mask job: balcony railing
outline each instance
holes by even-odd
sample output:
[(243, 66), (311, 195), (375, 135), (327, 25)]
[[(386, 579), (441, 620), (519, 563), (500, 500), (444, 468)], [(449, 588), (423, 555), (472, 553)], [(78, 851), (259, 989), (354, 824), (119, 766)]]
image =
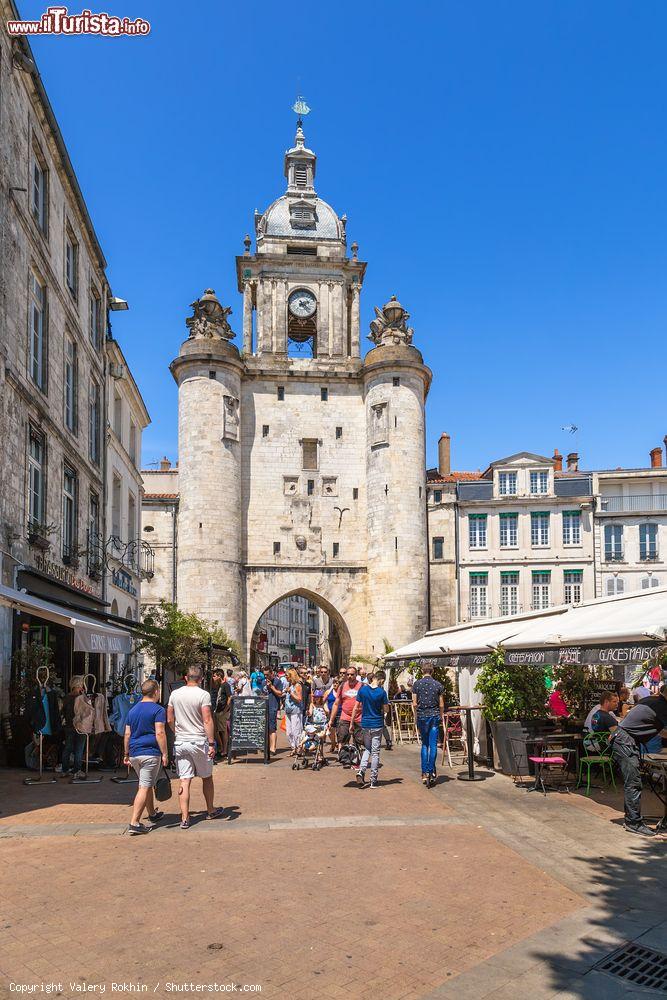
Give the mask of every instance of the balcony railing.
[(665, 494), (633, 495), (613, 495), (600, 497), (600, 509), (602, 513), (625, 513), (648, 512), (667, 512), (667, 493)]
[(624, 549), (620, 548), (605, 548), (604, 555), (604, 563), (622, 563), (626, 561), (625, 556)]

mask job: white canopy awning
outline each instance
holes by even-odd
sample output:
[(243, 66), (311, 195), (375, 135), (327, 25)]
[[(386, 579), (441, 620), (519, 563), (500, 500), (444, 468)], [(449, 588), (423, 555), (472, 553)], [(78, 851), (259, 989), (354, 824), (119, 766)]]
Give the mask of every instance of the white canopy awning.
[(642, 644), (667, 641), (667, 588), (656, 588), (623, 596), (599, 598), (577, 606), (561, 606), (523, 616), (512, 616), (476, 624), (460, 625), (445, 629), (433, 630), (420, 639), (393, 652), (386, 657), (388, 661), (474, 654), (485, 654), (491, 649), (501, 645), (510, 650), (537, 650), (551, 647), (574, 646), (598, 646), (623, 643)]
[(71, 611), (60, 605), (35, 597), (24, 592), (0, 585), (0, 604), (50, 620), (74, 630), (74, 651), (105, 654), (128, 653), (132, 652), (132, 637), (130, 633), (87, 616), (77, 611)]
[(650, 591), (641, 591), (626, 595), (599, 599), (577, 606), (569, 607), (565, 613), (557, 617), (540, 619), (509, 639), (503, 644), (508, 648), (533, 648), (544, 646), (594, 645), (620, 643), (644, 643), (648, 640), (664, 641), (667, 637), (667, 588), (657, 588)]

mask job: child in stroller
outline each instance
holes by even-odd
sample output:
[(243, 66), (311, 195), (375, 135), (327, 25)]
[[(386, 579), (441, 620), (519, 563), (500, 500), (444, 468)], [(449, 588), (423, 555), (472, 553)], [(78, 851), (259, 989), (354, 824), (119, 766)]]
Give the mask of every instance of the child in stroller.
[(310, 761), (312, 761), (312, 769), (315, 771), (328, 764), (325, 754), (325, 743), (328, 732), (328, 711), (324, 703), (324, 691), (316, 690), (313, 694), (311, 704), (308, 711), (309, 722), (304, 729), (296, 749), (296, 755), (297, 759), (292, 766), (292, 770), (298, 770), (302, 767), (307, 768)]

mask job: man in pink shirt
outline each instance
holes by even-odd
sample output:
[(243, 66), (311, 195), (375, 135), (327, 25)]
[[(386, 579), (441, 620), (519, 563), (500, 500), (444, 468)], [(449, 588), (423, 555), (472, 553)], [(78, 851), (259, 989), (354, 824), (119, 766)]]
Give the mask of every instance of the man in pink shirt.
[(356, 670), (349, 665), (345, 673), (343, 682), (339, 686), (337, 694), (331, 710), (330, 723), (332, 728), (338, 718), (337, 733), (337, 738), (339, 745), (343, 745), (352, 733), (355, 742), (361, 745), (361, 731), (351, 723), (352, 717), (357, 701), (357, 693), (363, 685), (357, 678)]

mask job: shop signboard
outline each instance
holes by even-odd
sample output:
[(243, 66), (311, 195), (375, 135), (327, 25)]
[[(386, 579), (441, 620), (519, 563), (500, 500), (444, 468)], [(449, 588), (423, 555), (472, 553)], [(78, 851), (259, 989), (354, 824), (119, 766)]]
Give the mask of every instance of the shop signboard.
[[(628, 681), (638, 666), (647, 661), (655, 663), (664, 644), (611, 644), (586, 647), (578, 646), (554, 648), (516, 649), (505, 650), (505, 661), (510, 664), (531, 664), (537, 666), (553, 666), (562, 664), (610, 667), (614, 669), (614, 679)], [(409, 662), (426, 663), (443, 663), (446, 667), (476, 669), (483, 665), (489, 654), (483, 653), (444, 654), (438, 657), (420, 658), (410, 661), (399, 661), (402, 667), (407, 667)]]
[(41, 555), (37, 555), (34, 560), (34, 568), (48, 577), (55, 581), (76, 589), (88, 594), (94, 595), (94, 590), (85, 580), (77, 576), (69, 569), (52, 561)]
[(230, 737), (228, 747), (228, 763), (231, 764), (233, 756), (240, 753), (259, 752), (263, 754), (265, 764), (269, 764), (268, 715), (268, 699), (263, 696), (233, 696), (232, 701), (232, 707), (230, 723)]

